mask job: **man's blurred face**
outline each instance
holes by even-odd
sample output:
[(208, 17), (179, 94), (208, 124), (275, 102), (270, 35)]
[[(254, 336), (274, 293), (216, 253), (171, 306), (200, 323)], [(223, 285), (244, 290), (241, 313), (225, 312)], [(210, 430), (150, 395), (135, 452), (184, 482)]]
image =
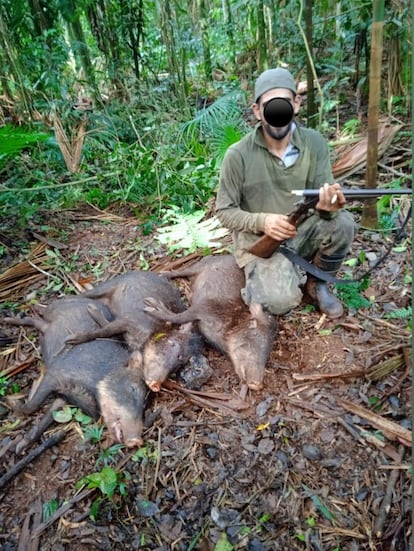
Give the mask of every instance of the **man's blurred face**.
[(281, 127), (270, 125), (266, 120), (263, 113), (264, 106), (271, 100), (275, 98), (282, 98), (290, 102), (292, 106), (294, 115), (296, 115), (299, 111), (301, 101), (301, 97), (298, 95), (295, 96), (293, 92), (287, 89), (281, 88), (275, 88), (264, 93), (259, 99), (258, 103), (253, 104), (252, 108), (257, 119), (262, 122), (263, 129), (270, 137), (276, 140), (281, 140), (289, 134), (294, 117), (292, 119), (289, 123)]

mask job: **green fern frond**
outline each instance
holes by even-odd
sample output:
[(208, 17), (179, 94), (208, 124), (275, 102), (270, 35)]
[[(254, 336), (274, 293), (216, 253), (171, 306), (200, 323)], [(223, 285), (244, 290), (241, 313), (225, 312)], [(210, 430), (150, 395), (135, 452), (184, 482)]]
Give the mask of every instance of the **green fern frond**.
[(343, 283), (336, 284), (337, 294), (340, 299), (348, 308), (361, 309), (368, 308), (372, 306), (371, 302), (360, 293), (367, 288), (369, 283), (369, 279), (365, 278), (359, 282), (347, 283)]
[(409, 319), (412, 315), (412, 307), (410, 306), (406, 308), (401, 308), (391, 311), (384, 315), (385, 318), (392, 319)]
[(48, 139), (49, 135), (42, 132), (35, 132), (22, 128), (18, 128), (7, 125), (0, 129), (0, 157), (7, 155), (13, 154), (24, 148), (29, 146), (34, 143)]
[(185, 214), (179, 211), (178, 206), (165, 211), (164, 220), (173, 224), (160, 228), (155, 238), (163, 244), (167, 246), (169, 253), (179, 249), (183, 249), (190, 253), (194, 252), (198, 249), (210, 249), (223, 247), (221, 242), (217, 241), (228, 234), (228, 230), (222, 227), (217, 218), (213, 217), (203, 221), (205, 215), (205, 211), (201, 210)]
[(49, 135), (43, 132), (36, 132), (23, 128), (6, 125), (0, 129), (0, 169), (2, 168), (5, 162), (6, 158), (16, 154), (23, 149), (41, 141), (44, 141), (49, 138)]

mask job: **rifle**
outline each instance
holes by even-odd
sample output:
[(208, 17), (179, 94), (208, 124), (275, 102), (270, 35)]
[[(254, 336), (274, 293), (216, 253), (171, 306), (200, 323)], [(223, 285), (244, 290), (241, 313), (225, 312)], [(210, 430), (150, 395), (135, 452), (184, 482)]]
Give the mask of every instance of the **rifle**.
[[(303, 190), (292, 190), (291, 193), (302, 197), (302, 200), (296, 203), (296, 207), (288, 216), (289, 223), (297, 227), (304, 218), (309, 209), (315, 207), (319, 200), (319, 189), (305, 189)], [(362, 189), (341, 189), (346, 199), (353, 200), (365, 200), (369, 198), (377, 198), (386, 195), (395, 195), (412, 194), (412, 190), (408, 189), (394, 188), (388, 189), (370, 188)], [(274, 239), (266, 235), (262, 235), (247, 251), (250, 253), (262, 258), (269, 258), (279, 247), (284, 241)], [(335, 196), (332, 202), (335, 203)]]

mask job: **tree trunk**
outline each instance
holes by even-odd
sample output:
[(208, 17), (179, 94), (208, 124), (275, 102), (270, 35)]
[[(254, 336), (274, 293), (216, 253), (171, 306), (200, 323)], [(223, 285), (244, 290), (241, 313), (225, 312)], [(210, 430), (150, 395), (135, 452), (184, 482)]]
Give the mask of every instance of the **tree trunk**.
[(236, 52), (234, 32), (233, 22), (231, 10), (230, 0), (222, 0), (222, 5), (224, 20), (228, 41), (229, 55), (231, 63), (232, 69), (234, 71), (236, 60)]
[(2, 74), (2, 83), (3, 91), (15, 101), (15, 95), (19, 97), (25, 111), (31, 116), (33, 112), (32, 101), (31, 103), (30, 94), (24, 83), (24, 73), (21, 67), (19, 55), (11, 40), (11, 36), (8, 30), (10, 22), (8, 19), (8, 13), (5, 5), (0, 4), (0, 49), (2, 46), (2, 51), (0, 54), (0, 59), (2, 63), (6, 60), (9, 67), (8, 72), (13, 78)]
[[(313, 67), (312, 66), (311, 59), (307, 55), (307, 125), (312, 128), (316, 128), (316, 120), (315, 116), (316, 112), (315, 100)], [(313, 0), (305, 0), (305, 34), (310, 53), (313, 53), (313, 25), (312, 16)]]
[[(381, 75), (384, 14), (384, 0), (373, 0), (373, 20), (371, 34), (371, 49), (368, 110), (368, 132), (366, 184), (367, 188), (377, 188), (378, 138), (378, 123), (380, 107)], [(376, 228), (378, 224), (378, 218), (376, 204), (376, 199), (365, 201), (362, 216), (362, 226), (369, 228)]]
[(52, 28), (55, 23), (54, 16), (52, 13), (53, 7), (53, 3), (46, 2), (45, 0), (29, 0), (28, 3), (30, 14), (33, 22), (34, 30), (37, 36), (41, 36), (43, 32), (47, 31), (48, 29)]
[(204, 70), (205, 78), (207, 82), (212, 80), (212, 67), (210, 47), (209, 34), (208, 30), (209, 26), (208, 19), (208, 11), (206, 8), (205, 0), (199, 0), (199, 5), (200, 27), (202, 47), (203, 52)]
[(164, 45), (166, 49), (167, 59), (170, 75), (173, 80), (176, 95), (180, 102), (183, 109), (186, 109), (187, 84), (185, 70), (185, 62), (186, 58), (183, 46), (178, 47), (176, 37), (176, 15), (172, 10), (172, 4), (167, 0), (160, 1), (161, 15), (161, 26)]
[(268, 68), (266, 41), (265, 17), (264, 16), (264, 5), (263, 0), (259, 0), (257, 4), (257, 62), (259, 71), (261, 72)]
[(138, 4), (127, 2), (126, 5), (128, 11), (125, 17), (128, 27), (129, 43), (132, 53), (136, 78), (140, 79), (140, 43), (142, 39), (144, 28), (144, 23), (143, 4), (142, 0), (139, 0)]
[(100, 105), (104, 104), (98, 87), (96, 83), (94, 68), (90, 56), (89, 51), (83, 30), (79, 11), (76, 7), (76, 1), (70, 0), (65, 3), (61, 1), (59, 4), (62, 16), (66, 23), (73, 53), (76, 61), (84, 71), (84, 78), (87, 82), (92, 92), (95, 102)]

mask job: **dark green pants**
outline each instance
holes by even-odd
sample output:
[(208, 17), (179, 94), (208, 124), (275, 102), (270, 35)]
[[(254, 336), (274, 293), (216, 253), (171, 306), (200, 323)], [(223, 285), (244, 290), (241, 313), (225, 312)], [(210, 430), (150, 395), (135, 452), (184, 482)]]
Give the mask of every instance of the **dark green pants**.
[[(246, 304), (259, 303), (270, 312), (277, 315), (285, 313), (300, 304), (302, 297), (300, 286), (302, 282), (295, 266), (285, 257), (280, 253), (276, 252), (268, 259), (257, 258), (245, 266), (246, 285), (242, 292), (242, 298)], [(343, 210), (331, 219), (323, 219), (317, 214), (310, 215), (298, 228), (297, 235), (285, 243), (308, 261), (318, 252), (328, 257), (332, 256), (345, 257), (349, 251), (356, 232), (356, 227), (353, 217), (348, 211)]]

